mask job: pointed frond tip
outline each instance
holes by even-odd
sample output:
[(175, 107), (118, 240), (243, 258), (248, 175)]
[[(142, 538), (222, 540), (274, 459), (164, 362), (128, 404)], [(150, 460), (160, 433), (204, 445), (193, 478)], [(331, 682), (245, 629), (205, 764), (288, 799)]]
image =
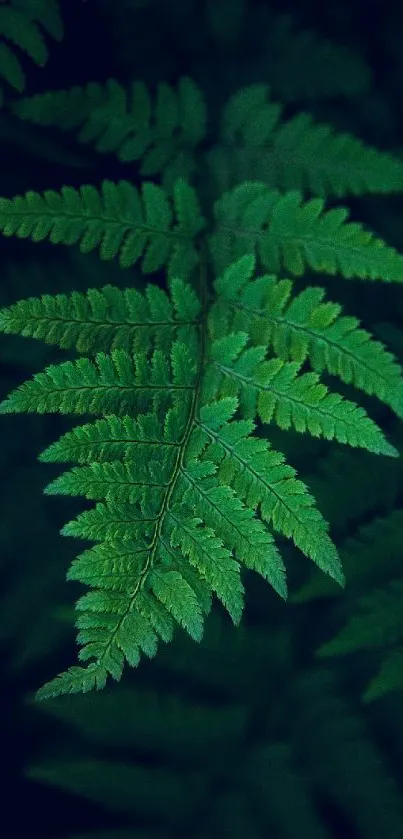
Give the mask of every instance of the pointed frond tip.
[(52, 680), (41, 687), (35, 694), (36, 699), (40, 701), (56, 697), (61, 695), (79, 693), (85, 693), (95, 689), (100, 690), (104, 688), (107, 678), (107, 671), (96, 664), (92, 664), (87, 667), (74, 666), (70, 667), (67, 671), (57, 676)]

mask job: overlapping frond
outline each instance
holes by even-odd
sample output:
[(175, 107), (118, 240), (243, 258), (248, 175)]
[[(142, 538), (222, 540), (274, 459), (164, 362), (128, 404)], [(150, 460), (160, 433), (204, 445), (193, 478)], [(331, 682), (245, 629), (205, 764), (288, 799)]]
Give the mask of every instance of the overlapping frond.
[[(230, 420), (238, 401), (230, 397), (225, 397), (217, 403), (211, 403), (201, 409), (198, 425), (200, 432), (199, 445), (205, 456), (218, 465), (218, 477), (224, 485), (229, 483), (248, 507), (259, 510), (260, 516), (278, 532), (293, 540), (295, 544), (321, 568), (341, 583), (339, 559), (328, 534), (328, 526), (316, 507), (314, 499), (303, 482), (297, 479), (295, 470), (285, 462), (283, 455), (271, 448), (267, 440), (252, 435), (254, 424), (251, 420)], [(284, 573), (280, 566), (280, 574)]]

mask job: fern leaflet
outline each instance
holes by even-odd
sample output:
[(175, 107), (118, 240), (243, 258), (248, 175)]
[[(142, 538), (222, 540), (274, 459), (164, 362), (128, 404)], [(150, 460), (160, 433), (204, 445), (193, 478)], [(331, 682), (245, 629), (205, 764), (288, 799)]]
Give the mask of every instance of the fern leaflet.
[(302, 276), (307, 269), (334, 275), (339, 273), (346, 278), (377, 279), (393, 282), (403, 282), (403, 257), (392, 247), (387, 245), (357, 223), (348, 222), (348, 210), (344, 208), (325, 210), (323, 200), (319, 198), (303, 201), (301, 193), (293, 191), (284, 194), (270, 189), (262, 182), (245, 182), (222, 196), (215, 204), (216, 230), (210, 239), (211, 251), (217, 273), (221, 273), (232, 261), (247, 253), (256, 253), (266, 269), (276, 274), (284, 271), (296, 276)]
[(288, 191), (296, 190), (328, 198), (369, 193), (387, 193), (401, 191), (403, 183), (403, 165), (397, 158), (364, 143), (352, 135), (336, 131), (329, 125), (315, 122), (309, 113), (301, 112), (286, 121), (282, 120), (283, 107), (270, 99), (270, 87), (256, 84), (242, 89), (229, 99), (224, 107), (218, 144), (212, 148), (208, 155), (208, 162), (217, 183), (223, 182), (224, 173), (227, 180), (224, 188), (240, 182), (257, 180), (264, 181), (268, 187)]
[(85, 88), (75, 87), (67, 91), (50, 92), (19, 100), (14, 107), (14, 112), (22, 119), (46, 126), (56, 126), (62, 129), (78, 130), (78, 140), (82, 143), (93, 143), (99, 153), (116, 152), (120, 161), (125, 162), (141, 161), (140, 172), (143, 177), (152, 177), (164, 171), (166, 183), (172, 183), (180, 176), (190, 179), (195, 167), (194, 150), (204, 138), (206, 131), (206, 118), (205, 107), (201, 91), (191, 79), (185, 77), (180, 80), (176, 90), (167, 84), (160, 84), (157, 89), (154, 103), (144, 83), (133, 82), (127, 92), (116, 80), (110, 79), (103, 88), (100, 84), (88, 84)]

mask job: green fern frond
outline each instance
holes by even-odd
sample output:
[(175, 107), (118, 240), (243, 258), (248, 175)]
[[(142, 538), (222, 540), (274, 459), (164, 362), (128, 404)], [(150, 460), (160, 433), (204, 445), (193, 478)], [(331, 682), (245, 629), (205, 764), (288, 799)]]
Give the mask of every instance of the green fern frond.
[(59, 412), (69, 414), (94, 414), (111, 413), (124, 414), (134, 410), (139, 406), (146, 406), (153, 402), (158, 402), (166, 396), (185, 398), (193, 389), (195, 372), (194, 363), (185, 346), (177, 342), (172, 347), (170, 359), (156, 349), (149, 361), (143, 353), (132, 357), (123, 350), (113, 350), (111, 354), (97, 353), (94, 361), (84, 358), (50, 366), (43, 372), (36, 374), (33, 379), (24, 383), (0, 404), (0, 413), (34, 412), (39, 413)]
[(99, 248), (101, 260), (110, 260), (118, 255), (121, 267), (132, 266), (142, 257), (142, 269), (144, 273), (154, 272), (167, 265), (170, 276), (186, 276), (199, 261), (194, 241), (205, 225), (193, 190), (183, 180), (176, 183), (172, 201), (161, 188), (151, 182), (142, 184), (141, 195), (133, 185), (125, 181), (115, 184), (109, 181), (103, 181), (100, 191), (91, 186), (82, 186), (79, 191), (69, 187), (63, 187), (60, 193), (49, 190), (42, 195), (32, 192), (10, 199), (0, 198), (0, 229), (6, 237), (30, 238), (37, 242), (47, 239), (54, 244), (79, 245), (82, 253), (88, 253)]
[(133, 461), (125, 463), (118, 461), (99, 463), (93, 463), (88, 466), (76, 467), (58, 478), (46, 487), (45, 494), (57, 494), (79, 496), (92, 500), (104, 500), (120, 503), (134, 504), (140, 500), (145, 486), (150, 487), (163, 489), (168, 486), (168, 477), (172, 470), (172, 459), (174, 454), (171, 450), (166, 458), (159, 451), (156, 459), (149, 459), (143, 464)]
[[(1, 312), (3, 330), (44, 337), (48, 317), (52, 341), (67, 346), (90, 347), (95, 356), (52, 365), (17, 388), (0, 406), (2, 413), (27, 411), (101, 415), (99, 419), (66, 433), (40, 456), (44, 462), (71, 462), (78, 464), (50, 483), (47, 494), (81, 495), (98, 503), (63, 526), (62, 534), (96, 543), (73, 562), (68, 577), (89, 586), (91, 590), (77, 602), (79, 661), (90, 662), (87, 669), (75, 668), (55, 679), (38, 695), (47, 696), (101, 687), (108, 675), (120, 680), (125, 661), (136, 667), (142, 655), (155, 656), (159, 640), (168, 642), (177, 623), (196, 640), (201, 639), (204, 617), (210, 610), (212, 593), (219, 599), (236, 625), (241, 619), (244, 596), (242, 569), (255, 570), (284, 598), (287, 594), (285, 565), (269, 528), (294, 541), (298, 549), (341, 585), (344, 579), (337, 551), (328, 534), (328, 527), (303, 483), (267, 441), (253, 435), (255, 419), (277, 424), (393, 456), (397, 453), (362, 408), (327, 390), (316, 372), (299, 373), (302, 363), (267, 357), (267, 344), (250, 344), (248, 331), (232, 332), (230, 325), (234, 315), (234, 297), (248, 291), (248, 303), (267, 293), (267, 277), (254, 278), (254, 257), (248, 254), (215, 281), (216, 298), (200, 303), (192, 287), (181, 280), (171, 279), (168, 294), (149, 286), (142, 295), (108, 289), (94, 294), (27, 300)], [(113, 344), (138, 345), (145, 322), (151, 327), (142, 351), (130, 352)], [(110, 354), (96, 351), (103, 342), (100, 321), (112, 348)], [(263, 317), (263, 334), (272, 327)]]
[(86, 667), (74, 666), (69, 668), (66, 672), (59, 675), (53, 680), (42, 687), (37, 693), (37, 698), (41, 700), (64, 694), (86, 693), (95, 689), (99, 690), (105, 687), (108, 675), (106, 670), (95, 665), (91, 664)]
[(266, 440), (251, 435), (255, 424), (249, 420), (227, 421), (223, 408), (234, 408), (235, 400), (227, 397), (216, 403), (211, 403), (201, 409), (198, 425), (202, 433), (199, 444), (204, 456), (219, 465), (218, 476), (221, 483), (231, 485), (247, 506), (259, 510), (261, 517), (277, 531), (290, 538), (321, 568), (340, 581), (338, 556), (328, 535), (328, 525), (315, 506), (314, 500), (303, 482), (297, 479), (295, 470), (286, 463), (282, 454), (272, 449)]
[(275, 274), (285, 271), (300, 277), (308, 269), (331, 275), (340, 274), (346, 278), (375, 279), (399, 283), (403, 281), (403, 256), (358, 224), (348, 221), (348, 211), (345, 207), (325, 210), (324, 201), (318, 198), (303, 202), (301, 194), (293, 191), (284, 194), (268, 189), (264, 183), (254, 182), (245, 182), (222, 196), (215, 204), (214, 213), (217, 227), (210, 239), (210, 247), (216, 271), (220, 273), (232, 262), (247, 253), (256, 253), (264, 267)]
[[(222, 120), (221, 137), (208, 153), (207, 159), (217, 182), (227, 172), (231, 182), (264, 179), (268, 187), (287, 191), (291, 190), (308, 191), (322, 197), (400, 192), (403, 184), (403, 165), (397, 158), (368, 145), (351, 135), (335, 131), (331, 126), (315, 123), (309, 114), (301, 113), (284, 122), (282, 118), (282, 106), (270, 100), (270, 88), (263, 85), (252, 85), (236, 93), (225, 105)], [(78, 141), (85, 143), (93, 143), (98, 151), (104, 153), (116, 152), (122, 162), (140, 161), (140, 174), (145, 177), (164, 174), (164, 184), (170, 188), (179, 177), (190, 180), (195, 169), (194, 152), (206, 135), (206, 114), (201, 92), (191, 79), (181, 78), (177, 91), (168, 85), (158, 85), (155, 106), (145, 85), (136, 81), (127, 92), (116, 80), (109, 80), (104, 87), (92, 83), (83, 88), (75, 87), (68, 91), (50, 92), (18, 100), (12, 108), (19, 118), (44, 126), (55, 126), (67, 130), (78, 130)]]
[[(105, 180), (100, 191), (91, 186), (83, 186), (79, 191), (64, 186), (59, 194), (49, 190), (42, 195), (32, 192), (10, 199), (0, 198), (0, 230), (4, 235), (41, 241), (48, 238), (53, 244), (78, 245), (84, 254), (99, 248), (101, 259), (110, 260), (118, 255), (121, 267), (133, 266), (142, 256), (142, 271), (148, 273), (167, 267), (169, 277), (187, 277), (200, 261), (201, 235), (206, 226), (195, 191), (182, 179), (175, 184), (172, 200), (158, 185), (143, 183), (141, 196), (135, 187), (124, 181), (115, 184)], [(308, 268), (333, 275), (340, 273), (345, 277), (400, 282), (403, 278), (403, 256), (357, 223), (348, 222), (348, 211), (344, 208), (325, 210), (323, 201), (317, 198), (303, 203), (300, 193), (290, 192), (283, 195), (258, 182), (246, 182), (217, 200), (214, 209), (215, 227), (207, 242), (216, 273), (220, 273), (242, 255), (257, 253), (263, 266), (276, 274), (284, 270), (299, 277)]]
[(239, 395), (243, 412), (252, 417), (257, 416), (265, 423), (276, 422), (280, 428), (287, 430), (292, 427), (297, 431), (355, 446), (394, 457), (398, 456), (396, 449), (387, 442), (377, 426), (366, 414), (363, 408), (335, 393), (330, 393), (317, 374), (312, 372), (299, 374), (300, 362), (285, 362), (278, 358), (265, 360), (266, 348), (261, 346), (243, 349), (249, 337), (244, 333), (234, 333), (213, 342), (212, 349), (213, 364), (217, 373), (220, 390), (224, 393)]
[(230, 98), (223, 110), (220, 139), (208, 155), (208, 161), (217, 183), (222, 183), (224, 175), (227, 180), (226, 188), (240, 182), (257, 180), (264, 181), (267, 187), (284, 191), (298, 190), (322, 197), (341, 197), (371, 193), (378, 194), (400, 192), (403, 186), (403, 163), (392, 155), (368, 145), (352, 135), (337, 131), (329, 125), (315, 122), (309, 113), (301, 112), (285, 122), (282, 118), (283, 107), (270, 99), (270, 87), (256, 84), (242, 89)]
[(61, 19), (58, 0), (13, 0), (12, 5), (0, 6), (0, 76), (6, 80), (13, 88), (22, 93), (25, 87), (25, 75), (21, 62), (13, 48), (16, 47), (25, 54), (38, 66), (44, 66), (48, 58), (48, 51), (40, 27), (44, 29), (54, 40), (61, 40), (63, 33), (63, 27)]
[(132, 353), (149, 350), (153, 342), (159, 348), (168, 351), (175, 333), (185, 340), (200, 315), (200, 304), (191, 288), (177, 277), (171, 284), (171, 299), (166, 292), (154, 285), (147, 285), (144, 295), (132, 288), (122, 290), (110, 285), (100, 289), (90, 289), (85, 293), (73, 292), (67, 295), (44, 295), (40, 298), (31, 298), (23, 300), (0, 312), (0, 329), (7, 334), (17, 334), (42, 340), (48, 344), (55, 344), (64, 349), (74, 348), (80, 352), (87, 353), (95, 352), (102, 347), (106, 351), (121, 349)]
[(254, 259), (246, 255), (215, 281), (215, 288), (219, 296), (224, 298), (226, 306), (231, 308), (233, 315), (231, 327), (235, 331), (249, 330), (254, 344), (269, 344), (277, 356), (285, 361), (294, 361), (302, 364), (308, 359), (311, 367), (318, 373), (327, 372), (379, 399), (392, 407), (399, 417), (403, 417), (403, 394), (401, 386), (401, 368), (392, 354), (368, 332), (361, 328), (357, 318), (342, 316), (342, 308), (339, 304), (324, 300), (325, 289), (310, 286), (297, 294), (293, 293), (293, 282), (287, 279), (280, 280), (271, 274), (254, 278)]
[(151, 177), (163, 172), (171, 183), (179, 177), (191, 178), (195, 167), (194, 150), (203, 141), (206, 131), (206, 111), (201, 90), (191, 79), (185, 77), (180, 80), (176, 89), (166, 84), (158, 85), (154, 102), (143, 82), (135, 82), (126, 90), (117, 81), (110, 79), (104, 86), (93, 84), (64, 91), (54, 91), (19, 100), (14, 106), (14, 111), (19, 118), (41, 125), (56, 126), (65, 130), (78, 130), (78, 142), (94, 144), (99, 153), (116, 153), (121, 162), (141, 161), (140, 172), (143, 177)]

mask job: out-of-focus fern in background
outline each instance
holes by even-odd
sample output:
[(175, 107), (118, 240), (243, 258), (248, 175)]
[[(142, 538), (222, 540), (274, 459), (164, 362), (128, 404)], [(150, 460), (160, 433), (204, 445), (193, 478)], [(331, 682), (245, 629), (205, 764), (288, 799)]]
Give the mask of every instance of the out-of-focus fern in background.
[[(285, 606), (263, 582), (248, 579), (247, 607), (242, 627), (234, 631), (220, 613), (209, 616), (203, 641), (197, 646), (181, 632), (158, 656), (100, 694), (59, 698), (37, 706), (30, 694), (54, 670), (69, 665), (74, 646), (71, 605), (74, 594), (63, 582), (75, 548), (57, 535), (62, 522), (77, 512), (75, 501), (47, 499), (41, 492), (58, 470), (37, 465), (34, 457), (70, 426), (63, 417), (2, 417), (1, 613), (7, 777), (16, 836), (22, 832), (28, 807), (33, 835), (55, 839), (170, 839), (216, 837), (355, 839), (403, 838), (403, 575), (403, 471), (401, 462), (271, 428), (272, 447), (283, 451), (316, 498), (341, 555), (347, 581), (345, 590), (303, 562), (288, 541), (280, 544), (290, 575), (290, 602)], [(246, 178), (264, 181), (272, 190), (301, 189), (305, 200), (327, 197), (327, 210), (342, 199), (352, 221), (366, 224), (391, 247), (403, 252), (402, 158), (403, 12), (397, 7), (373, 4), (362, 29), (362, 2), (312, 4), (237, 0), (120, 0), (70, 0), (59, 5), (48, 0), (14, 0), (0, 5), (0, 141), (3, 157), (1, 196), (91, 182), (154, 179), (169, 191), (177, 174), (192, 178), (206, 171), (217, 193), (201, 197), (211, 202)], [(136, 266), (123, 273), (116, 264), (42, 242), (41, 255), (31, 242), (2, 238), (1, 307), (23, 298), (112, 286), (143, 288), (144, 279)], [(342, 281), (336, 271), (318, 275), (302, 250), (284, 263), (287, 275), (305, 274), (298, 287), (326, 285), (326, 299), (339, 302), (403, 362), (403, 310), (400, 285)], [(1, 396), (38, 370), (63, 358), (61, 352), (31, 339), (1, 336)], [(186, 108), (191, 81), (201, 90), (212, 120), (221, 123), (223, 104), (244, 85), (256, 85), (256, 115), (237, 126), (236, 143), (224, 119), (218, 144), (210, 153), (211, 123), (203, 121), (203, 109)], [(361, 401), (403, 456), (402, 425), (387, 406), (367, 397)], [(375, 168), (368, 145), (386, 152), (383, 169)], [(150, 133), (149, 120), (157, 108), (165, 133)], [(219, 241), (215, 250), (218, 271), (228, 259)], [(391, 250), (390, 274), (400, 267)], [(349, 399), (349, 384), (337, 388)]]

